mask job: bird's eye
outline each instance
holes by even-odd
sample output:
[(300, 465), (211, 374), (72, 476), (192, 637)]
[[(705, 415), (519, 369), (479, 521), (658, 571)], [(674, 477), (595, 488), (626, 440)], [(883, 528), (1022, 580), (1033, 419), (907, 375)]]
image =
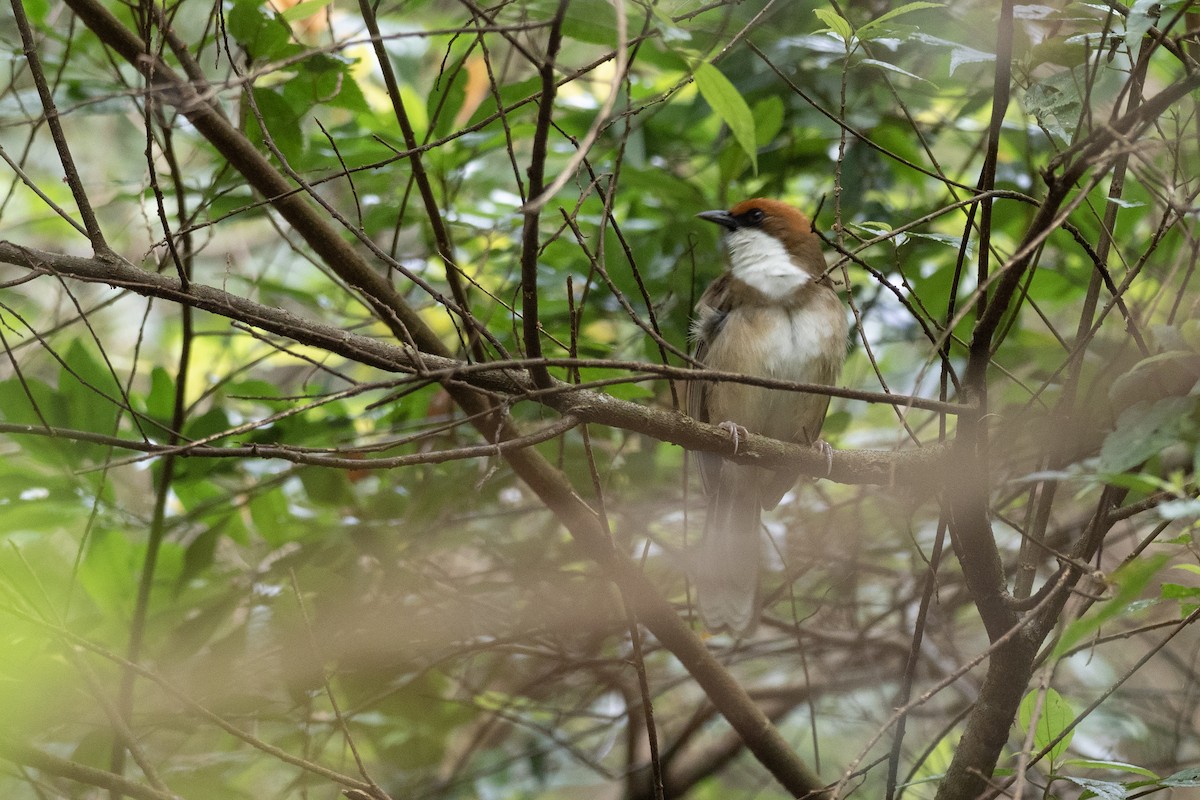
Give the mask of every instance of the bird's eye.
[(765, 215), (761, 209), (755, 208), (747, 212), (746, 217), (747, 221), (752, 225), (759, 225), (763, 220)]

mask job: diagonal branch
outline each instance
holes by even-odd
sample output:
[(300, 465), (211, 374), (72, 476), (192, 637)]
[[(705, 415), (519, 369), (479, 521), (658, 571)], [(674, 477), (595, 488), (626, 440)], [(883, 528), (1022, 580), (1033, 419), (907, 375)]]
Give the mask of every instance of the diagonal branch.
[(64, 172), (64, 179), (71, 191), (94, 252), (106, 254), (110, 252), (77, 169), (63, 130), (57, 107), (41, 66), (41, 62), (22, 0), (11, 0), (14, 17), (22, 40), (23, 54), (30, 69), (44, 112), (46, 120)]

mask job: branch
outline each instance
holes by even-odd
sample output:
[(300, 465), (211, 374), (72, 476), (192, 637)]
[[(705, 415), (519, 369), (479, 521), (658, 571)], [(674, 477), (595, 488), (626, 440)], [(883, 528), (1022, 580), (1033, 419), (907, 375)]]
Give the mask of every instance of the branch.
[[(547, 156), (547, 141), (551, 125), (556, 87), (554, 79), (554, 62), (562, 40), (562, 24), (567, 8), (566, 0), (560, 0), (550, 29), (546, 56), (539, 68), (542, 85), (528, 171), (530, 197), (537, 198), (544, 192), (544, 175)], [(541, 327), (538, 308), (538, 288), (537, 283), (538, 259), (541, 251), (539, 234), (540, 204), (527, 204), (521, 209), (523, 216), (521, 256), (522, 336), (527, 356), (537, 359), (542, 355), (540, 336)], [(536, 365), (530, 369), (530, 375), (540, 389), (551, 386), (551, 378), (544, 365)]]
[(373, 6), (368, 0), (359, 0), (360, 12), (367, 27), (388, 94), (408, 152), (408, 161), (431, 227), (437, 252), (443, 262), (447, 282), (464, 323), (468, 329), (467, 346), (477, 360), (482, 360), (485, 355), (481, 342), (482, 326), (470, 312), (468, 299), (454, 259), (454, 246), (449, 230), (438, 206), (431, 182), (423, 162), (414, 130), (404, 104), (389, 55), (384, 45)]
[[(1137, 137), (1148, 126), (1154, 123), (1173, 104), (1200, 87), (1200, 71), (1194, 71), (1144, 102), (1135, 110), (1099, 129), (1061, 155), (1046, 171), (1046, 179), (1049, 184), (1047, 195), (1018, 248), (1001, 268), (995, 291), (986, 311), (980, 318), (973, 333), (966, 373), (967, 385), (980, 385), (990, 360), (993, 338), (1017, 291), (1023, 276), (1037, 250), (1050, 234), (1060, 226), (1062, 221), (1059, 211), (1071, 190), (1087, 171), (1097, 164), (1111, 147)], [(1065, 164), (1060, 175), (1054, 176), (1050, 170)]]
[(24, 56), (28, 65), (42, 104), (46, 121), (64, 171), (64, 181), (68, 184), (83, 222), (89, 240), (94, 252), (106, 254), (110, 252), (77, 169), (61, 125), (60, 116), (44, 74), (31, 28), (24, 10), (23, 0), (11, 0), (14, 18), (21, 36)]
[[(502, 407), (494, 407), (485, 392), (496, 391), (510, 397), (527, 397), (534, 389), (516, 369), (494, 369), (462, 374), (462, 364), (452, 359), (447, 347), (397, 291), (342, 234), (327, 211), (313, 204), (321, 198), (296, 192), (296, 181), (289, 180), (203, 97), (160, 58), (147, 58), (144, 43), (96, 0), (66, 0), (96, 37), (149, 78), (162, 100), (177, 106), (190, 122), (307, 243), (315, 255), (363, 298), (404, 346), (362, 341), (338, 329), (313, 325), (283, 312), (245, 303), (213, 289), (193, 284), (185, 290), (170, 278), (153, 276), (115, 260), (86, 262), (96, 279), (239, 319), (285, 336), (288, 329), (322, 341), (319, 346), (393, 372), (445, 371), (440, 380), (487, 442), (502, 442), (520, 435)], [(633, 606), (638, 619), (680, 660), (763, 764), (792, 794), (800, 796), (821, 790), (822, 784), (730, 674), (723, 668), (632, 560), (615, 548), (593, 510), (575, 492), (567, 477), (530, 447), (504, 451), (509, 464), (570, 533), (582, 552), (599, 563)], [(580, 419), (655, 431), (662, 439), (703, 449), (728, 449), (728, 439), (719, 430), (661, 410), (643, 408), (597, 394), (553, 388), (541, 402)], [(814, 452), (775, 450), (770, 443), (755, 436), (745, 447), (753, 456), (791, 457), (815, 470), (823, 459)], [(896, 459), (887, 458), (885, 465), (871, 463), (872, 472), (883, 482), (894, 481)], [(8, 245), (4, 252), (28, 268), (37, 269), (28, 252)], [(917, 458), (938, 458), (940, 450), (916, 451)], [(835, 472), (847, 465), (839, 457)]]
[[(30, 249), (0, 239), (0, 261), (45, 274), (127, 289), (141, 295), (177, 302), (249, 325), (390, 373), (419, 374), (421, 378), (517, 400), (532, 400), (582, 423), (600, 424), (639, 433), (692, 450), (718, 452), (733, 460), (776, 468), (798, 468), (810, 475), (825, 475), (826, 457), (813, 448), (783, 442), (755, 434), (741, 438), (737, 454), (730, 453), (730, 439), (726, 431), (666, 409), (644, 406), (556, 381), (551, 390), (538, 390), (519, 362), (473, 364), (360, 335), (192, 281), (185, 293), (176, 277), (144, 271), (124, 261), (86, 258)], [(829, 479), (839, 483), (931, 487), (940, 480), (945, 452), (940, 446), (916, 450), (894, 451), (862, 450), (836, 451)], [(823, 388), (828, 394), (954, 413), (963, 407), (920, 399)], [(72, 432), (71, 438), (149, 451), (141, 443), (101, 438), (85, 432)], [(651, 370), (668, 377), (687, 378), (693, 371), (650, 364), (629, 364), (630, 369)], [(754, 384), (796, 386), (792, 384), (741, 377), (731, 373), (702, 372), (714, 379), (735, 379)], [(258, 456), (301, 458), (299, 449), (256, 447)], [(504, 444), (484, 447), (487, 456), (506, 449)], [(557, 359), (545, 363), (575, 366), (577, 361)], [(372, 462), (360, 460), (353, 468), (364, 469)], [(330, 459), (324, 466), (345, 466)], [(613, 366), (613, 362), (596, 361), (595, 365)]]
[(117, 792), (141, 800), (179, 800), (178, 795), (155, 789), (127, 779), (108, 771), (95, 768), (55, 756), (45, 752), (25, 745), (12, 743), (0, 743), (0, 758), (37, 769), (44, 773), (61, 776), (82, 784)]

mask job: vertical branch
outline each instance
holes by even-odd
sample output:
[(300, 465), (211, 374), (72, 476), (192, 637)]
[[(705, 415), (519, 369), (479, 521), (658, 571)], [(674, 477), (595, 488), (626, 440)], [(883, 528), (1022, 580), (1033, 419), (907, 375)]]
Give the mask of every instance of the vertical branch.
[[(960, 416), (953, 453), (960, 468), (955, 472), (961, 478), (949, 487), (950, 497), (951, 538), (959, 557), (969, 590), (982, 616), (990, 638), (995, 641), (1016, 623), (1015, 617), (1002, 603), (1006, 594), (1003, 569), (991, 531), (988, 513), (989, 501), (986, 414), (986, 370), (990, 355), (991, 335), (979, 335), (980, 321), (971, 344), (971, 353), (963, 388), (967, 398), (977, 405), (977, 410)], [(996, 149), (1009, 93), (1013, 17), (1012, 12), (1013, 0), (1004, 0), (997, 40), (996, 71), (989, 147), (980, 180), (980, 187), (986, 191), (994, 184)], [(989, 248), (991, 198), (985, 198), (981, 215), (980, 270), (980, 291), (987, 279), (987, 263)], [(981, 319), (988, 307), (981, 301), (978, 307)]]
[[(944, 520), (938, 524), (936, 537), (926, 570), (926, 579), (914, 623), (914, 630), (899, 692), (895, 704), (899, 708), (906, 707), (911, 699), (912, 689), (921, 655), (921, 647), (930, 607), (937, 584), (937, 574), (943, 552), (946, 528)], [(899, 768), (908, 715), (904, 714), (897, 719), (892, 749), (889, 755), (886, 789), (886, 799), (892, 800), (896, 795)]]
[[(937, 793), (937, 800), (973, 798), (985, 789), (1005, 743), (1021, 697), (1031, 675), (1036, 643), (1023, 631), (1011, 636), (1009, 632), (1020, 623), (1017, 613), (1008, 606), (1003, 565), (990, 527), (989, 506), (986, 375), (991, 353), (992, 334), (982, 330), (988, 309), (985, 287), (988, 281), (992, 201), (986, 197), (981, 210), (976, 334), (972, 339), (964, 391), (977, 408), (960, 417), (952, 454), (960, 478), (947, 486), (951, 538), (969, 590), (991, 642), (1002, 642), (990, 656), (987, 674), (959, 745)], [(986, 192), (994, 185), (999, 136), (1010, 93), (1014, 0), (1004, 0), (999, 21), (992, 112), (989, 140), (978, 187)], [(1008, 298), (1001, 297), (1001, 308)]]
[[(165, 530), (165, 508), (174, 478), (177, 455), (170, 451), (162, 460), (155, 495), (152, 517), (133, 611), (125, 657), (131, 666), (140, 660), (144, 642), (150, 599)], [(143, 109), (146, 144), (144, 152), (158, 217), (169, 254), (179, 278), (181, 290), (188, 293), (192, 269), (191, 234), (186, 232), (178, 247), (171, 225), (155, 163), (154, 123), (155, 119), (154, 103), (148, 90)], [(186, 418), (187, 377), (190, 367), (193, 338), (193, 308), (186, 303), (180, 303), (181, 341), (172, 411), (172, 422), (165, 442), (170, 448), (179, 443)], [(160, 117), (164, 133), (164, 150), (171, 168), (179, 226), (186, 228), (188, 215), (184, 182), (172, 149), (168, 122)], [(136, 672), (128, 666), (122, 673), (116, 711), (126, 725), (131, 725), (134, 712)], [(119, 775), (124, 772), (127, 744), (118, 739), (114, 741), (110, 759), (111, 771)], [(149, 18), (144, 19), (148, 62), (158, 63), (150, 50)], [(147, 90), (154, 84), (153, 71), (145, 76)], [(111, 800), (119, 800), (121, 792), (110, 789)]]
[[(1013, 37), (1013, 12), (1014, 0), (1003, 0), (998, 27), (992, 108), (984, 159), (977, 188), (981, 192), (987, 193), (994, 188), (999, 144), (1003, 121), (1009, 104), (1011, 89), (1011, 68)], [(993, 196), (985, 194), (981, 204), (979, 258), (977, 274), (976, 316), (982, 316), (987, 306), (988, 295), (986, 287), (989, 277), (990, 238), (993, 206)], [(986, 387), (973, 387), (982, 392)]]
[[(539, 197), (544, 191), (544, 176), (548, 137), (551, 124), (556, 87), (554, 76), (554, 62), (561, 43), (561, 28), (568, 0), (560, 0), (551, 26), (545, 59), (539, 69), (542, 87), (528, 173), (530, 199)], [(521, 270), (523, 339), (527, 358), (538, 359), (542, 357), (537, 287), (537, 266), (540, 243), (538, 233), (540, 215), (539, 208), (526, 206), (522, 209), (524, 216), (522, 233)], [(552, 382), (547, 368), (541, 364), (533, 363), (529, 369), (535, 384), (542, 388), (548, 388)]]
[[(1083, 201), (1066, 202), (1073, 188), (1115, 143), (1136, 139), (1168, 107), (1200, 84), (1200, 74), (1191, 73), (1124, 115), (1075, 145), (1055, 161), (1059, 174), (1046, 170), (1047, 193), (1016, 251), (996, 277), (989, 303), (979, 316), (972, 334), (964, 380), (969, 399), (982, 399), (994, 339), (1032, 259), (1050, 233), (1059, 227), (1069, 210)], [(959, 483), (951, 488), (952, 536), (969, 589), (990, 637), (995, 640), (1016, 625), (1019, 617), (1006, 592), (1002, 567), (991, 533), (987, 505), (987, 484), (977, 472), (982, 465), (979, 448), (986, 434), (981, 413), (962, 414), (953, 456)], [(992, 656), (988, 672), (958, 748), (937, 795), (938, 800), (963, 800), (976, 797), (985, 787), (1004, 744), (1024, 687), (1030, 679), (1037, 645), (1048, 629), (1044, 622), (1005, 640)], [(1087, 535), (1076, 547), (1095, 545), (1097, 538)], [(1098, 183), (1104, 173), (1100, 170), (1092, 179)]]
[[(1129, 160), (1129, 152), (1123, 149), (1115, 158), (1103, 220), (1094, 265), (1076, 330), (1074, 346), (1068, 357), (1062, 394), (1057, 402), (1056, 417), (1063, 421), (1065, 431), (1059, 439), (1049, 443), (1054, 452), (1046, 459), (1050, 469), (1060, 469), (1063, 465), (1065, 444), (1075, 437), (1068, 427), (1080, 416), (1074, 409), (1079, 380), (1088, 344), (1092, 337), (1092, 327), (1111, 249), (1120, 204), (1114, 201), (1122, 198)], [(1020, 567), (1014, 589), (1015, 597), (1026, 597), (1030, 594), (1036, 570), (1035, 561), (1039, 553), (1038, 544), (1043, 540), (1058, 487), (1057, 481), (1046, 481), (1039, 492), (1034, 521), (1022, 542), (1019, 560)], [(1132, 112), (1141, 101), (1143, 85), (1152, 47), (1148, 42), (1143, 42), (1129, 83), (1129, 94), (1125, 110)], [(1104, 50), (1098, 50), (1096, 57), (1097, 64), (1104, 56)]]
[(434, 238), (435, 248), (444, 265), (447, 284), (467, 330), (467, 348), (476, 361), (483, 361), (487, 358), (481, 339), (481, 325), (471, 312), (454, 257), (454, 246), (440, 209), (422, 159), (415, 133), (405, 107), (391, 62), (383, 41), (373, 7), (370, 0), (359, 0), (360, 12), (368, 30), (385, 83), (388, 94), (408, 152), (408, 158), (413, 178), (417, 185)]
[(985, 792), (1001, 751), (1008, 742), (1009, 732), (1025, 689), (1032, 677), (1033, 663), (1037, 653), (1037, 642), (1023, 630), (1005, 642), (991, 654), (982, 686), (950, 765), (938, 789), (935, 800), (973, 800)]

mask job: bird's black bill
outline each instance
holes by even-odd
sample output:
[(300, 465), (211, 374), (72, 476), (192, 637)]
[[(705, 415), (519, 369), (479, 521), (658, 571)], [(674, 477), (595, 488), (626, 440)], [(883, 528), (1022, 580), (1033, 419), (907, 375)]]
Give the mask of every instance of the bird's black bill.
[(729, 212), (725, 210), (711, 210), (698, 213), (697, 217), (704, 220), (715, 223), (729, 230), (733, 230), (740, 226), (737, 219)]

